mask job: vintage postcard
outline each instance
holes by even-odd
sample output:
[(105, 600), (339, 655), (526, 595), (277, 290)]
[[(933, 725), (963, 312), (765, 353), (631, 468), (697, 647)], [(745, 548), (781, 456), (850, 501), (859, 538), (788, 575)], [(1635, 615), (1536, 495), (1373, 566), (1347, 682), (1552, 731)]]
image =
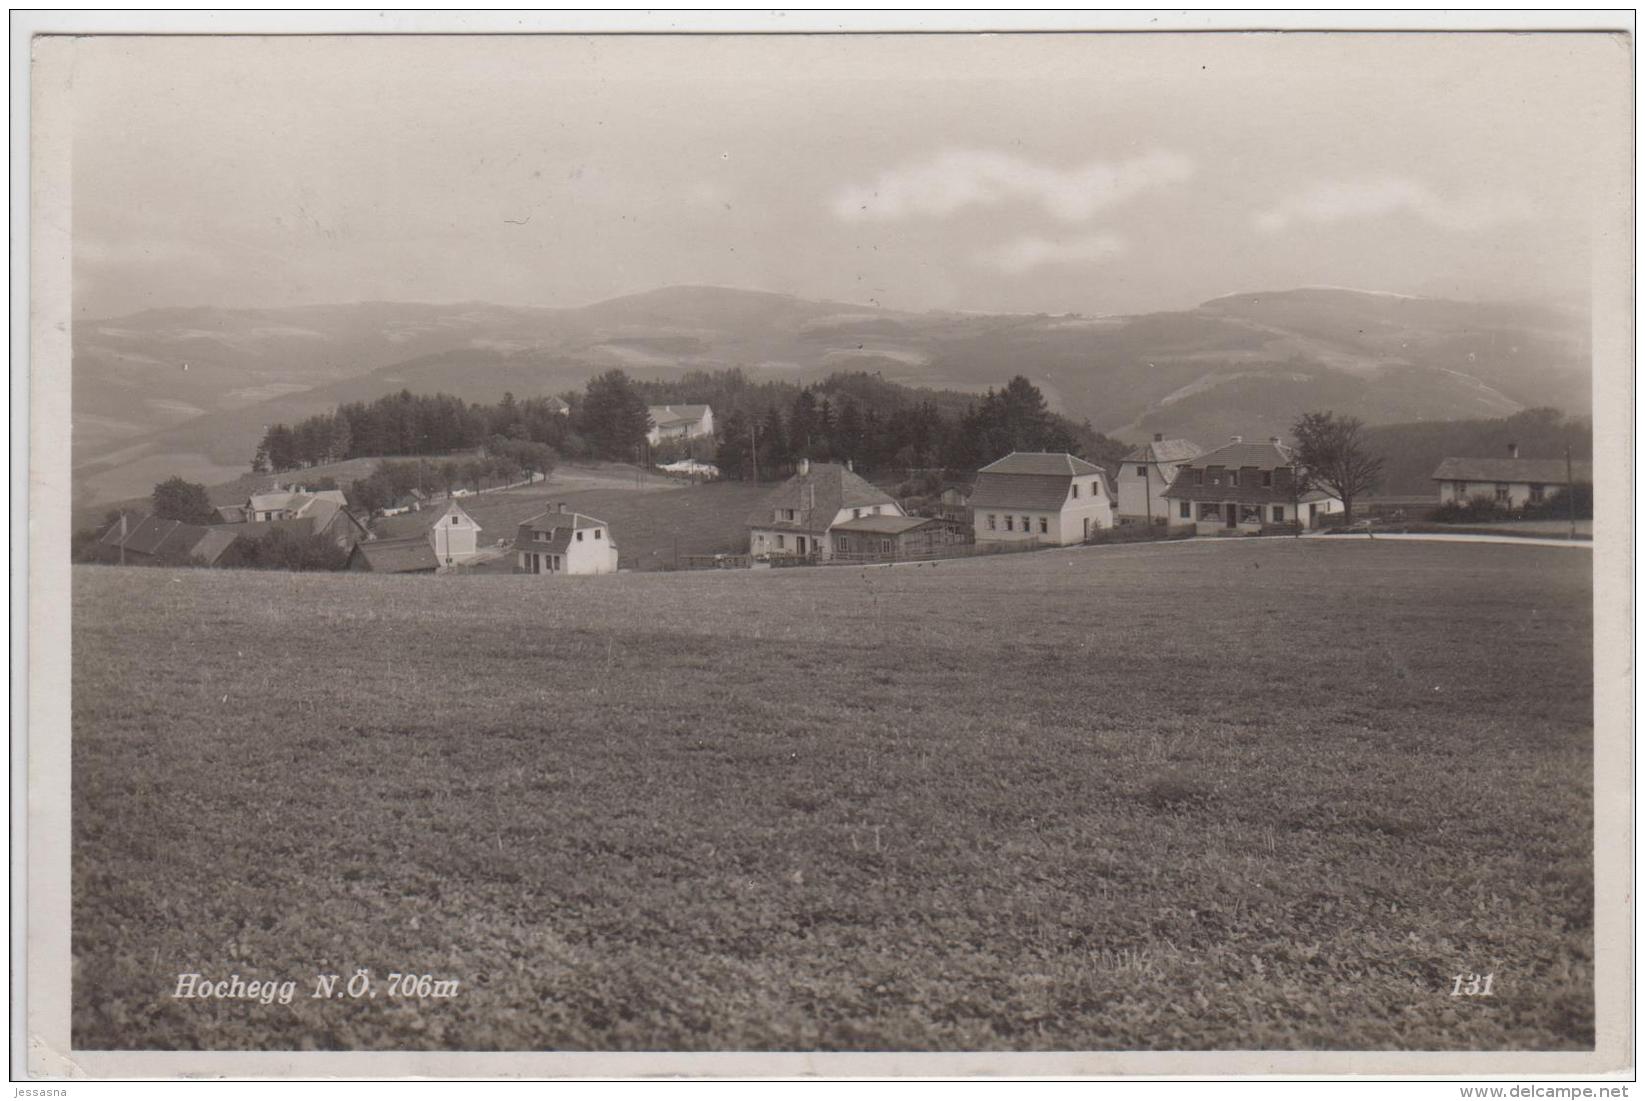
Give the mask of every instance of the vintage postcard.
[(665, 20), (175, 17), (14, 23), (19, 247), (29, 260), (13, 376), (27, 461), (18, 622), (14, 894), (27, 928), (13, 1074), (36, 1079), (144, 1077), (1631, 1076), (1633, 1059), (1633, 36), (1630, 13), (1456, 22), (1195, 17)]

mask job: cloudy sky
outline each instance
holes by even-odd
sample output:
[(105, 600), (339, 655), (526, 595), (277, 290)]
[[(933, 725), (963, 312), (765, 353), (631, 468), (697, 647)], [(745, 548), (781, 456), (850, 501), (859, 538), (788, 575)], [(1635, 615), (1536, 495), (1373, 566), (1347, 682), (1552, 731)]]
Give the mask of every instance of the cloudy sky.
[(75, 315), (102, 317), (173, 305), (269, 306), (376, 299), (574, 305), (678, 282), (731, 285), (915, 309), (1116, 313), (1181, 307), (1224, 293), (1320, 284), (1465, 298), (1587, 298), (1592, 235), (1612, 230), (1628, 199), (1627, 45), (1593, 35), (1199, 35), (1054, 36), (80, 39), (72, 75)]

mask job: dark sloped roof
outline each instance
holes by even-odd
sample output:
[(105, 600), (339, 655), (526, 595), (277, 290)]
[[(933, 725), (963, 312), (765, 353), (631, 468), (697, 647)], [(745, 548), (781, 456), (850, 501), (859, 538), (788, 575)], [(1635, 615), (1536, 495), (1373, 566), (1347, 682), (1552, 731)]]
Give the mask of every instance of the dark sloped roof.
[(242, 525), (236, 525), (232, 530), (224, 527), (199, 525), (149, 516), (135, 518), (128, 515), (126, 535), (122, 541), (118, 520), (98, 541), (101, 545), (118, 550), (123, 545), (126, 552), (137, 555), (183, 559), (197, 555), (213, 563), (237, 536)]
[[(1434, 480), (1452, 480), (1514, 483), (1567, 484), (1566, 461), (1561, 459), (1471, 458), (1446, 457), (1430, 477)], [(1574, 461), (1571, 465), (1572, 474), (1577, 482), (1592, 482), (1592, 463)]]
[(1263, 470), (1271, 470), (1294, 464), (1294, 457), (1291, 449), (1283, 444), (1276, 444), (1269, 439), (1258, 442), (1231, 442), (1213, 450), (1199, 455), (1191, 460), (1188, 466), (1196, 468), (1208, 468), (1214, 466), (1243, 469), (1252, 467)]
[(215, 565), (220, 558), (239, 539), (239, 532), (231, 526), (209, 527), (196, 545), (192, 548), (191, 555), (200, 559), (209, 565)]
[(535, 539), (535, 532), (522, 525), (514, 547), (518, 551), (562, 553), (569, 547), (574, 529), (568, 526), (546, 531), (547, 540)]
[[(751, 526), (770, 528), (778, 525), (784, 529), (824, 533), (840, 510), (848, 507), (897, 504), (892, 498), (840, 464), (826, 463), (811, 463), (807, 472), (794, 475), (769, 495), (761, 508), (751, 513), (748, 521)], [(776, 524), (774, 517), (778, 509), (794, 509), (797, 514), (796, 520)]]
[(1192, 441), (1178, 438), (1150, 442), (1127, 453), (1122, 461), (1130, 463), (1138, 462), (1151, 463), (1172, 463), (1192, 460), (1201, 453), (1200, 447)]
[(835, 525), (832, 529), (833, 532), (898, 535), (929, 524), (940, 524), (939, 519), (919, 517), (880, 515), (863, 517)]
[(569, 511), (563, 512), (549, 511), (530, 518), (520, 523), (519, 528), (520, 532), (551, 531), (563, 528), (570, 529), (606, 526), (605, 521), (583, 514)]
[(219, 522), (235, 524), (245, 522), (247, 518), (245, 507), (238, 505), (217, 506), (215, 510), (218, 517)]
[(433, 571), (438, 568), (439, 562), (432, 547), (425, 536), (404, 539), (371, 541), (357, 544), (353, 553), (363, 557), (372, 572), (395, 573)]
[[(1071, 477), (1067, 474), (1040, 475), (991, 473), (986, 471), (979, 474), (973, 486), (968, 504), (973, 510), (991, 508), (1021, 508), (1025, 509), (1059, 511), (1070, 498)], [(1101, 470), (1092, 470), (1091, 474), (1101, 476)], [(1105, 488), (1107, 478), (1102, 478)], [(1082, 491), (1081, 500), (1087, 495)]]
[(980, 469), (981, 474), (1040, 475), (1056, 475), (1064, 479), (1101, 472), (1100, 468), (1084, 460), (1066, 453), (1040, 452), (1014, 452)]

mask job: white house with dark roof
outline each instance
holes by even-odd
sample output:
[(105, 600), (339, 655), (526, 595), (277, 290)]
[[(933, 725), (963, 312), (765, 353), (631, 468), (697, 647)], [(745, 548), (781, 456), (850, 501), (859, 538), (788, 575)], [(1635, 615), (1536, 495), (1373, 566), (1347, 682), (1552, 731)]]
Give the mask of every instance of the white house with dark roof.
[(432, 549), (440, 564), (447, 567), (468, 564), (479, 554), (481, 526), (453, 499), (430, 528), (428, 534)]
[(1113, 503), (1105, 473), (1098, 466), (1066, 453), (1014, 452), (981, 469), (969, 497), (977, 543), (1026, 542), (1067, 545), (1083, 542), (1094, 531), (1114, 526)]
[(1482, 498), (1504, 508), (1518, 508), (1538, 504), (1574, 482), (1592, 484), (1592, 462), (1572, 461), (1568, 469), (1565, 459), (1523, 459), (1518, 457), (1518, 447), (1511, 445), (1509, 458), (1445, 458), (1431, 476), (1438, 486), (1439, 504), (1466, 504)]
[(1152, 441), (1124, 455), (1117, 479), (1117, 498), (1116, 517), (1119, 523), (1172, 524), (1172, 511), (1163, 495), (1180, 471), (1203, 451), (1198, 445), (1186, 439), (1167, 439), (1157, 432)]
[(1323, 516), (1343, 511), (1343, 502), (1325, 490), (1312, 488), (1298, 497), (1294, 492), (1295, 453), (1276, 436), (1264, 442), (1247, 442), (1235, 435), (1228, 444), (1191, 459), (1163, 494), (1171, 509), (1171, 525), (1193, 524), (1198, 535), (1258, 534), (1267, 526), (1301, 523), (1306, 528), (1316, 527)]
[(606, 521), (568, 510), (562, 502), (551, 510), (520, 523), (515, 542), (516, 572), (538, 575), (586, 575), (615, 573), (618, 569), (618, 550)]
[(664, 405), (647, 407), (652, 422), (646, 438), (653, 447), (668, 439), (688, 439), (713, 435), (714, 425), (712, 409), (709, 405), (692, 404), (688, 405)]
[(834, 546), (831, 534), (836, 527), (869, 517), (902, 517), (906, 514), (893, 498), (867, 482), (845, 465), (811, 462), (802, 458), (795, 474), (775, 490), (748, 519), (750, 556), (763, 561), (775, 557), (795, 557), (825, 561), (832, 557)]

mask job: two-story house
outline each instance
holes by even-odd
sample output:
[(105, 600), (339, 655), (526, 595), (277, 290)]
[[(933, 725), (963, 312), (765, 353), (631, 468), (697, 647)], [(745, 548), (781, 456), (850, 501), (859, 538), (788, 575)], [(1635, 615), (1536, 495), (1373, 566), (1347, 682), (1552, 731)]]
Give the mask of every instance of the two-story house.
[(976, 543), (1025, 542), (1067, 545), (1083, 542), (1093, 531), (1113, 527), (1114, 517), (1107, 477), (1101, 468), (1067, 453), (1014, 452), (980, 469), (969, 498)]
[(1315, 527), (1323, 515), (1343, 511), (1342, 501), (1323, 489), (1311, 489), (1297, 496), (1293, 480), (1296, 464), (1295, 453), (1276, 436), (1265, 442), (1246, 443), (1241, 436), (1233, 436), (1230, 443), (1191, 459), (1162, 494), (1171, 509), (1171, 525), (1194, 524), (1199, 535), (1259, 533), (1266, 526), (1301, 523), (1305, 527)]
[(1184, 439), (1167, 439), (1157, 432), (1150, 442), (1124, 456), (1117, 480), (1117, 520), (1122, 524), (1134, 523), (1168, 525), (1174, 523), (1171, 508), (1163, 495), (1179, 472), (1203, 450), (1194, 442)]
[(608, 524), (603, 520), (568, 510), (562, 502), (556, 508), (520, 523), (515, 542), (516, 572), (541, 575), (560, 574), (584, 575), (616, 573), (618, 569), (618, 550)]
[(678, 439), (689, 439), (714, 435), (714, 425), (712, 409), (707, 405), (696, 404), (692, 405), (665, 405), (647, 407), (652, 423), (647, 435), (648, 442), (654, 447), (663, 440)]
[(767, 560), (773, 557), (794, 557), (824, 561), (831, 558), (835, 545), (830, 536), (835, 527), (868, 517), (903, 517), (905, 513), (895, 500), (854, 473), (849, 464), (817, 463), (801, 459), (796, 473), (778, 488), (749, 516), (749, 552), (754, 559)]
[(462, 565), (472, 561), (479, 554), (481, 526), (453, 499), (429, 530), (429, 538), (436, 557), (442, 566)]

